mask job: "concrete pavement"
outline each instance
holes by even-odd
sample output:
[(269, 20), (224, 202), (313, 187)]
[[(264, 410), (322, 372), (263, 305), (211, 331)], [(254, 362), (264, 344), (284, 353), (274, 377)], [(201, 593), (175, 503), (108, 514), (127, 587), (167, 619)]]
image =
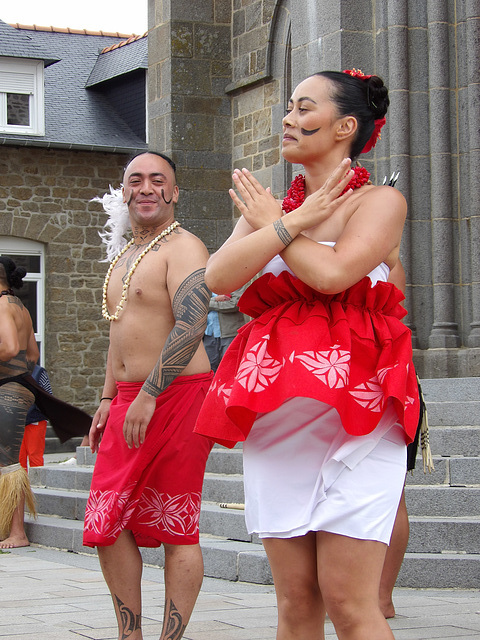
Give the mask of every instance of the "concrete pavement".
[[(0, 553), (0, 640), (117, 640), (116, 624), (110, 597), (95, 556), (71, 553), (33, 546)], [(276, 621), (275, 597), (273, 587), (206, 578), (191, 620), (184, 635), (185, 640), (274, 640)], [(398, 588), (394, 595), (397, 617), (390, 621), (396, 640), (433, 640), (439, 638), (470, 640), (480, 637), (480, 593), (476, 590), (427, 590)], [(144, 640), (158, 640), (161, 630), (164, 591), (163, 570), (145, 566), (143, 588), (143, 620)], [(326, 624), (326, 639), (331, 640), (337, 637), (331, 623)]]

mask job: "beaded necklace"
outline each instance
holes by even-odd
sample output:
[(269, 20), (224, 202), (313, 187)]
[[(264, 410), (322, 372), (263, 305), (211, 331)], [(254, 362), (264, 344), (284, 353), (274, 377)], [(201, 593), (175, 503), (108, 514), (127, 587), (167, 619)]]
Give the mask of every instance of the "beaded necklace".
[[(305, 178), (303, 175), (299, 175), (293, 180), (281, 207), (286, 214), (302, 205), (305, 199)], [(340, 195), (343, 195), (347, 190), (359, 188), (369, 182), (370, 174), (364, 167), (355, 166), (353, 170), (354, 171), (354, 175), (351, 180)]]
[(14, 296), (15, 295), (12, 289), (10, 288), (11, 289), (4, 290), (0, 292), (0, 297), (5, 296), (3, 295), (7, 295)]
[(106, 299), (108, 286), (112, 271), (120, 258), (135, 242), (135, 238), (132, 238), (114, 259), (111, 263), (106, 275), (103, 287), (102, 304), (102, 314), (105, 319), (111, 322), (117, 320), (120, 312), (126, 300), (131, 278), (136, 268), (142, 259), (154, 245), (180, 225), (179, 221), (175, 221), (151, 241), (147, 247), (142, 251), (133, 264), (128, 273), (124, 282), (121, 299), (117, 305), (116, 310), (114, 314), (109, 314)]

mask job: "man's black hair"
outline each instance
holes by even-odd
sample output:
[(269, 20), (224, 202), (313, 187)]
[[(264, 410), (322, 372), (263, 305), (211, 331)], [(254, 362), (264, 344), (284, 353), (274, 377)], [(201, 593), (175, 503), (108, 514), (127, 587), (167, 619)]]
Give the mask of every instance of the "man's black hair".
[(170, 165), (173, 171), (176, 178), (176, 165), (170, 157), (165, 154), (156, 151), (146, 150), (147, 151), (140, 152), (132, 156), (127, 162), (124, 168), (124, 174), (131, 162), (136, 158), (142, 155), (149, 154), (155, 155), (163, 159)]

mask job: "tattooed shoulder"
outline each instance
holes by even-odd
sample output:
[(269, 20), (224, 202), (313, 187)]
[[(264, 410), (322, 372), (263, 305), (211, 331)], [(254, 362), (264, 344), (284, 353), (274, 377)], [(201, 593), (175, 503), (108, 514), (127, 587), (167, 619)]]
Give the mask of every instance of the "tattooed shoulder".
[(14, 304), (20, 308), (21, 309), (25, 308), (24, 307), (24, 306), (20, 299), (15, 296), (9, 296), (8, 299), (9, 304)]

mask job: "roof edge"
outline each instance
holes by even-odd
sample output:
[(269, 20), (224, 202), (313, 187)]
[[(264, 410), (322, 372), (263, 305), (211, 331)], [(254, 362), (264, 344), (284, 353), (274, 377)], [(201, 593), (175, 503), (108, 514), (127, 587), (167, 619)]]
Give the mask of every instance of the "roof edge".
[(12, 27), (17, 29), (47, 32), (62, 33), (81, 35), (101, 36), (108, 37), (126, 38), (126, 39), (143, 37), (148, 33), (140, 34), (129, 34), (117, 32), (97, 31), (85, 29), (77, 29), (48, 26), (30, 25), (25, 25), (18, 23), (7, 23)]

